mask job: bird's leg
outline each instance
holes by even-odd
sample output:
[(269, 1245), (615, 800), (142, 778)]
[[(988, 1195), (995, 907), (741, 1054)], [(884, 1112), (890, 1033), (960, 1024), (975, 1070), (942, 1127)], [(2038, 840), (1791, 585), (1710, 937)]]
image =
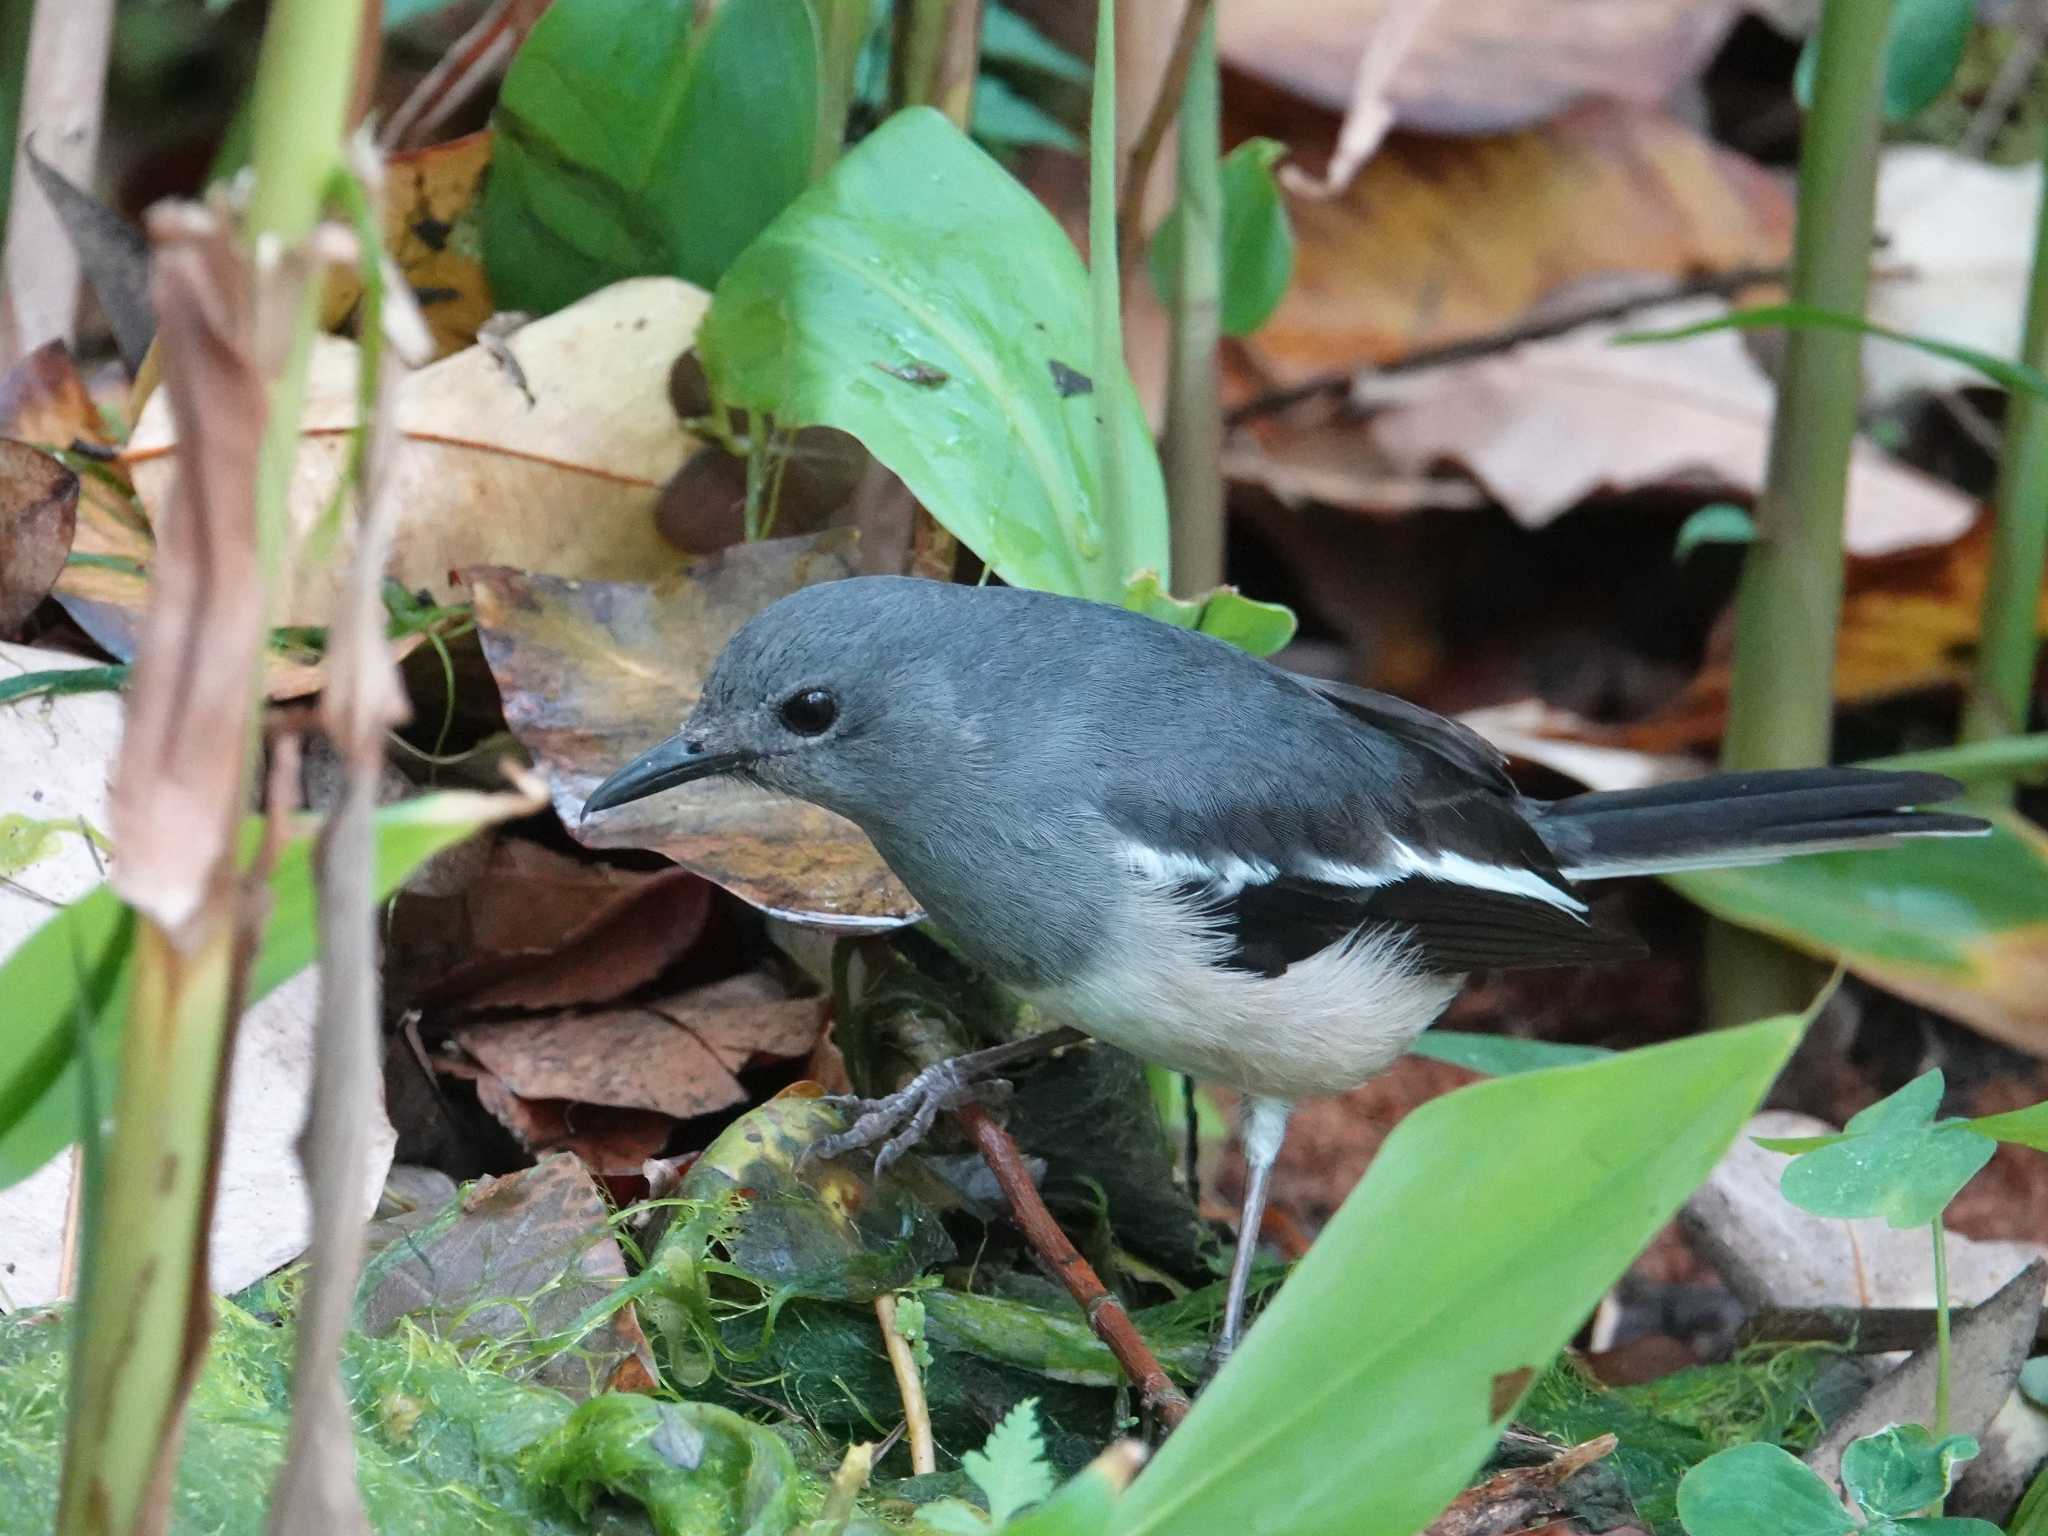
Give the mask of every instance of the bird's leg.
[(807, 1150), (804, 1158), (831, 1158), (882, 1141), (874, 1166), (877, 1176), (925, 1136), (939, 1113), (1007, 1092), (1007, 1086), (991, 1075), (1087, 1038), (1072, 1028), (1058, 1028), (978, 1051), (956, 1056), (927, 1067), (896, 1092), (872, 1099), (851, 1095), (829, 1096), (826, 1102), (859, 1111), (858, 1119), (846, 1131), (818, 1139)]
[(1209, 1354), (1208, 1373), (1212, 1375), (1235, 1348), (1243, 1332), (1243, 1319), (1252, 1265), (1258, 1247), (1272, 1170), (1282, 1145), (1292, 1105), (1288, 1100), (1253, 1096), (1245, 1101), (1241, 1127), (1248, 1167), (1247, 1190), (1242, 1203), (1238, 1239), (1228, 1284), (1223, 1324)]

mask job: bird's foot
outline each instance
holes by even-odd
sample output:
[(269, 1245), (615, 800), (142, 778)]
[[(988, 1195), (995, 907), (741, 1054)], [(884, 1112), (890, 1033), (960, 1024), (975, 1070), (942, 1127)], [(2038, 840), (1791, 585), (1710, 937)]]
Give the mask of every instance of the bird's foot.
[(1000, 1104), (1013, 1092), (1009, 1082), (977, 1074), (972, 1057), (957, 1057), (928, 1066), (898, 1091), (873, 1099), (852, 1095), (829, 1095), (824, 1102), (857, 1111), (858, 1117), (846, 1131), (820, 1138), (805, 1151), (805, 1160), (832, 1158), (880, 1143), (873, 1169), (877, 1178), (928, 1133), (938, 1114), (972, 1103)]

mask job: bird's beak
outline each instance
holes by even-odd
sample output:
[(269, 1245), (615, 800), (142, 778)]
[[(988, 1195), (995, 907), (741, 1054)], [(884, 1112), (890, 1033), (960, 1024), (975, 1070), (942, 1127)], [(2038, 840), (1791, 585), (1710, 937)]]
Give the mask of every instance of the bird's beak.
[(581, 815), (613, 808), (685, 783), (726, 772), (750, 760), (750, 753), (730, 751), (706, 751), (679, 733), (643, 753), (601, 782), (586, 800)]

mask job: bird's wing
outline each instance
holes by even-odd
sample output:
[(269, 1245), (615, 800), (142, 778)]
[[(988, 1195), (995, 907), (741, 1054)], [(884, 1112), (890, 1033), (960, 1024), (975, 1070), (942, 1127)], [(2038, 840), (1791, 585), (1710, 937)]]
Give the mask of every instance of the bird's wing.
[[(1275, 776), (1252, 775), (1231, 785), (1206, 780), (1198, 812), (1184, 795), (1170, 805), (1139, 783), (1110, 798), (1106, 810), (1121, 856), (1141, 875), (1167, 885), (1211, 916), (1230, 941), (1232, 968), (1273, 975), (1361, 930), (1396, 930), (1407, 936), (1430, 969), (1445, 972), (1526, 967), (1610, 958), (1641, 948), (1634, 940), (1595, 923), (1528, 821), (1498, 752), (1466, 728), (1400, 700), (1336, 685), (1315, 684), (1310, 691), (1343, 711), (1373, 742), (1354, 760), (1340, 749), (1317, 764), (1289, 764)], [(1346, 724), (1334, 715), (1330, 724), (1341, 740)]]

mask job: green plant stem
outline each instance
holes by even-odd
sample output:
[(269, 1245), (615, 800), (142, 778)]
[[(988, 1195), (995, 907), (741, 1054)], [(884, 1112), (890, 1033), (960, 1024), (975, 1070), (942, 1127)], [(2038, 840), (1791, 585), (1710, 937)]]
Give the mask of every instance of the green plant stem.
[(970, 118), (978, 64), (981, 12), (980, 0), (898, 0), (891, 58), (892, 96), (897, 106), (932, 105), (965, 131)]
[[(1996, 518), (1981, 617), (1978, 663), (1966, 696), (1960, 734), (1963, 741), (1982, 742), (2015, 735), (2027, 730), (2038, 648), (2039, 609), (2044, 559), (2048, 557), (2048, 403), (2023, 391), (2008, 396), (2003, 452), (1995, 498)], [(2038, 370), (2048, 368), (2048, 198), (2043, 199), (2037, 232), (2030, 292), (2020, 361)]]
[(1179, 115), (1176, 207), (1170, 216), (1180, 222), (1181, 258), (1168, 302), (1170, 322), (1168, 400), (1164, 445), (1173, 568), (1185, 595), (1195, 596), (1219, 586), (1224, 576), (1225, 511), (1221, 465), (1222, 431), (1220, 384), (1216, 355), (1220, 332), (1222, 215), (1219, 72), (1213, 9), (1204, 22), (1191, 63)]
[(829, 170), (841, 153), (862, 50), (870, 27), (871, 0), (814, 0), (813, 10), (818, 26), (820, 75), (818, 133), (811, 170), (814, 179)]
[[(1950, 1309), (1945, 1248), (1945, 1231), (1942, 1219), (1938, 1216), (1931, 1224), (1933, 1251), (1933, 1280), (1935, 1295), (1937, 1365), (1933, 1431), (1937, 1442), (1949, 1433), (1951, 1356)], [(1940, 1513), (1938, 1500), (1934, 1513)]]
[[(1860, 388), (1861, 337), (1853, 333), (1804, 328), (1787, 333), (1764, 490), (1756, 507), (1757, 540), (1747, 551), (1738, 595), (1731, 700), (1722, 761), (1729, 770), (1809, 766), (1827, 761), (1831, 731), (1833, 666), (1842, 590), (1844, 503)], [(1817, 79), (1802, 152), (1791, 286), (1793, 302), (1861, 316), (1867, 291), (1884, 56), (1892, 0), (1826, 0), (1817, 38)], [(1815, 988), (1812, 962), (1758, 936), (1716, 924), (1708, 951), (1708, 998), (1715, 1023), (1727, 1025), (1802, 1007)]]
[[(1097, 392), (1124, 388), (1126, 376), (1122, 344), (1121, 291), (1117, 246), (1115, 18), (1115, 0), (1098, 0), (1090, 127), (1089, 248), (1094, 350), (1093, 375)], [(1132, 472), (1113, 410), (1097, 409), (1098, 499), (1086, 516), (1086, 536), (1099, 540), (1103, 527), (1122, 528), (1132, 502)], [(1170, 590), (1170, 571), (1160, 571), (1161, 585)], [(1134, 571), (1120, 573), (1126, 580)]]

